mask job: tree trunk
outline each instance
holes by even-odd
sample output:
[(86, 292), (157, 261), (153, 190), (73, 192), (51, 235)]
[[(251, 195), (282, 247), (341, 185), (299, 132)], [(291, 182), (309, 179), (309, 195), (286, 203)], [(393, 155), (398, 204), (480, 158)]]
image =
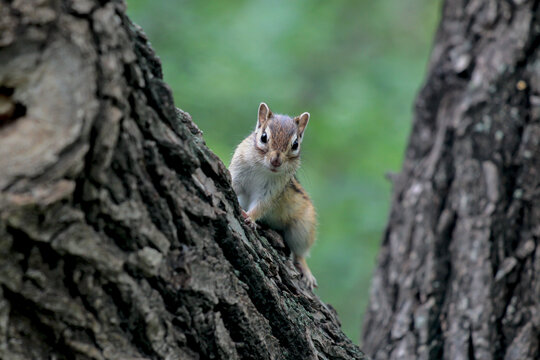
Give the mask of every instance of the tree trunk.
[(364, 350), (375, 359), (539, 359), (540, 319), (540, 107), (540, 22), (539, 1), (456, 0), (444, 2), (441, 24), (437, 32), (426, 83), (418, 97), (415, 110), (414, 124), (402, 171), (394, 180), (393, 204), (372, 286), (371, 300), (364, 325)]
[(174, 108), (171, 92), (162, 79), (161, 68), (143, 33), (127, 19), (123, 2), (90, 0), (0, 1), (0, 359), (363, 359), (365, 355), (342, 334), (335, 312), (304, 287), (280, 236), (270, 231), (253, 232), (241, 222), (239, 207), (227, 171), (220, 160), (206, 148), (200, 132), (187, 114)]

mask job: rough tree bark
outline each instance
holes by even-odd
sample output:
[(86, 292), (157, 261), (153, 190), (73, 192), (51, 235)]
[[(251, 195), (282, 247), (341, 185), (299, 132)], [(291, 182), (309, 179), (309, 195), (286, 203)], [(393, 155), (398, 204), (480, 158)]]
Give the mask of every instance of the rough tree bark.
[(175, 109), (170, 91), (162, 79), (160, 64), (142, 32), (127, 19), (123, 2), (89, 0), (0, 1), (0, 359), (363, 359), (365, 355), (342, 334), (335, 312), (303, 287), (280, 236), (272, 232), (255, 233), (242, 224), (236, 198), (230, 187), (230, 178), (221, 161), (205, 146), (202, 135), (186, 113)]
[(426, 82), (417, 99), (413, 129), (402, 171), (395, 179), (392, 209), (372, 286), (371, 301), (364, 325), (364, 350), (375, 359), (539, 359), (540, 317), (540, 95), (540, 22), (539, 1), (454, 0), (444, 2), (441, 23), (437, 33)]

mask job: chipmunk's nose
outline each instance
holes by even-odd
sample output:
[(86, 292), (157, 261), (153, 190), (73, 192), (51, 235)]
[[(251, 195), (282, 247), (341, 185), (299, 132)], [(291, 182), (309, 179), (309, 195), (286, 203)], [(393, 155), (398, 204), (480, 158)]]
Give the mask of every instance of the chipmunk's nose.
[(280, 156), (279, 153), (275, 153), (277, 154), (274, 154), (270, 161), (271, 165), (275, 167), (279, 167), (281, 165), (282, 161)]

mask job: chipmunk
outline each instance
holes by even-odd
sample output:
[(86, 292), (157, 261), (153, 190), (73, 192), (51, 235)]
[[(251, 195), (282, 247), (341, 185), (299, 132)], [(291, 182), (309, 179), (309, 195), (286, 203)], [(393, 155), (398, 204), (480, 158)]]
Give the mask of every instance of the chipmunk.
[(294, 118), (285, 115), (273, 114), (266, 103), (261, 103), (258, 110), (258, 118), (255, 130), (239, 144), (235, 151), (229, 168), (232, 178), (232, 185), (238, 197), (246, 223), (256, 228), (255, 221), (259, 221), (278, 231), (282, 232), (285, 240), (294, 255), (295, 262), (301, 272), (306, 283), (312, 289), (317, 283), (306, 262), (309, 251), (315, 240), (316, 226), (316, 212), (309, 197), (296, 178), (295, 174), (300, 165), (300, 149), (305, 129), (311, 116), (307, 111)]

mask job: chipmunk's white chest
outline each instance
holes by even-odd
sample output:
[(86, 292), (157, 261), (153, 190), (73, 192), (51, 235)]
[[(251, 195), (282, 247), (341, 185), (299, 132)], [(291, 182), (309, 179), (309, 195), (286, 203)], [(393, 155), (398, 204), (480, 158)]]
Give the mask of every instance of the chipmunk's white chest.
[(251, 210), (255, 206), (257, 202), (263, 199), (269, 192), (269, 188), (271, 187), (272, 179), (271, 179), (260, 171), (248, 171), (243, 174), (244, 177), (243, 182), (242, 190), (238, 197), (241, 207), (247, 211)]
[(237, 190), (238, 199), (241, 206), (244, 210), (249, 211), (259, 202), (270, 198), (275, 194), (276, 190), (282, 187), (282, 180), (279, 175), (275, 175), (264, 169), (259, 166), (250, 166), (242, 169), (234, 176), (236, 177), (235, 182), (241, 184), (240, 189)]

